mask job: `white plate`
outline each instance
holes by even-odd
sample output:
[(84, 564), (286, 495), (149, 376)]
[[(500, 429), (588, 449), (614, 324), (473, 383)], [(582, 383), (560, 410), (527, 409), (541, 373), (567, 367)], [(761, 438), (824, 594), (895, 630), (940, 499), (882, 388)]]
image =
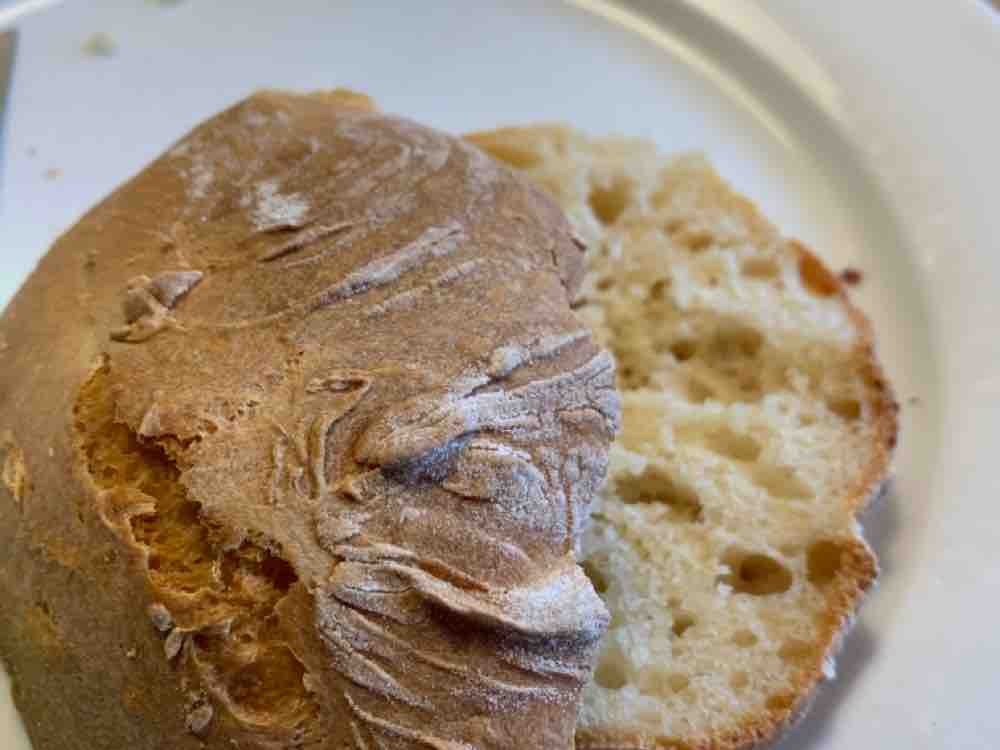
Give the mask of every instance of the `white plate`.
[[(0, 300), (6, 300), (45, 248), (85, 210), (198, 121), (259, 86), (311, 89), (345, 84), (371, 92), (385, 108), (452, 131), (545, 119), (568, 120), (598, 134), (615, 131), (654, 138), (667, 150), (705, 149), (723, 174), (756, 200), (781, 227), (815, 247), (836, 267), (852, 264), (866, 274), (858, 296), (875, 323), (884, 357), (904, 405), (895, 489), (865, 522), (883, 564), (882, 586), (870, 599), (839, 663), (841, 677), (822, 693), (810, 717), (785, 745), (790, 750), (845, 748), (994, 748), (1000, 746), (1000, 712), (994, 706), (1000, 682), (1000, 645), (995, 624), (1000, 616), (1000, 473), (991, 470), (1000, 436), (1000, 211), (996, 200), (1000, 158), (1000, 19), (974, 0), (807, 3), (771, 0), (764, 6), (742, 0), (648, 0), (615, 6), (594, 0), (559, 5), (516, 0), (495, 6), (436, 0), (359, 3), (243, 1), (237, 14), (221, 3), (110, 1), (67, 5), (24, 18), (8, 128), (0, 221)], [(0, 748), (26, 749), (3, 685), (0, 703)], [(118, 47), (112, 57), (86, 56), (80, 47), (96, 31), (108, 32)]]

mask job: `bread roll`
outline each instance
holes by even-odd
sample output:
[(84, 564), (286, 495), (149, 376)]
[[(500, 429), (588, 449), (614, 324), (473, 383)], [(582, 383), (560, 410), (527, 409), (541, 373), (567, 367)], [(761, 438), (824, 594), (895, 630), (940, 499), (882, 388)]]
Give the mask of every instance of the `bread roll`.
[(556, 204), (470, 145), (402, 119), (378, 114), (363, 96), (342, 92), (308, 95), (257, 94), (208, 121), (90, 212), (51, 249), (0, 319), (4, 366), (0, 370), (3, 483), (0, 496), (0, 648), (35, 750), (206, 748), (508, 748), (571, 749), (578, 699), (609, 617), (574, 555), (618, 420), (612, 363), (569, 309), (582, 277), (582, 254)]

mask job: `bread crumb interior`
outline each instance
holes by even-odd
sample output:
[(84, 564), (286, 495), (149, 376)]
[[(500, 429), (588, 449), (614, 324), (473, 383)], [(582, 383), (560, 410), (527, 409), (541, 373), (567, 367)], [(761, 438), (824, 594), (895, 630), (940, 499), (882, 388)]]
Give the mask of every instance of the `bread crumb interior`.
[(132, 540), (145, 554), (148, 581), (154, 600), (166, 608), (178, 633), (164, 632), (166, 653), (179, 670), (195, 663), (218, 698), (241, 724), (259, 729), (297, 731), (316, 718), (317, 706), (304, 685), (305, 669), (282, 638), (275, 607), (298, 579), (291, 565), (275, 551), (250, 540), (227, 546), (219, 529), (203, 516), (200, 504), (187, 496), (174, 455), (183, 448), (170, 440), (148, 441), (140, 439), (128, 426), (117, 420), (108, 365), (101, 366), (81, 389), (75, 408), (76, 426), (91, 478), (104, 493), (139, 493), (152, 505), (129, 518)]

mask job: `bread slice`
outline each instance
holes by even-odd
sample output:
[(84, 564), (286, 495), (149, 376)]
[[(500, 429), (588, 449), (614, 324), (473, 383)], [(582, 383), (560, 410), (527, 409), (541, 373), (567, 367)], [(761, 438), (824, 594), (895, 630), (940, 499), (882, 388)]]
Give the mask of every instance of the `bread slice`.
[(584, 543), (585, 567), (612, 613), (612, 624), (579, 717), (576, 746), (581, 750), (639, 748), (730, 749), (760, 746), (801, 713), (817, 682), (833, 676), (831, 659), (865, 592), (877, 577), (876, 559), (862, 537), (856, 516), (885, 480), (897, 429), (895, 400), (875, 357), (870, 323), (850, 302), (841, 282), (801, 243), (785, 238), (696, 155), (665, 160), (650, 143), (623, 139), (593, 140), (562, 126), (537, 126), (474, 134), (469, 138), (493, 156), (526, 173), (560, 202), (588, 251), (588, 272), (577, 310), (616, 357), (624, 414), (624, 428), (612, 450), (610, 478)]
[(558, 205), (465, 142), (403, 118), (378, 112), (364, 95), (335, 90), (308, 94), (262, 90), (204, 122), (93, 209), (55, 243), (0, 317), (0, 653), (34, 750), (569, 750), (574, 743), (578, 704), (610, 618), (574, 557), (619, 419), (611, 356), (597, 347), (570, 307), (584, 274), (584, 258)]

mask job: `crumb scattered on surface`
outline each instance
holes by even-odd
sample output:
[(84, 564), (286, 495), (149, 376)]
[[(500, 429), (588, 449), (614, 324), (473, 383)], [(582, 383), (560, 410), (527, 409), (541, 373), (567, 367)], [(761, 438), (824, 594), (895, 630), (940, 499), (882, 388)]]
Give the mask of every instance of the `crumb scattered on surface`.
[(117, 51), (117, 44), (108, 32), (94, 32), (84, 43), (82, 49), (84, 53), (91, 56), (106, 57), (112, 57)]
[(844, 283), (850, 286), (856, 286), (863, 281), (863, 273), (858, 269), (851, 267), (847, 267), (841, 271), (840, 277)]
[(127, 650), (126, 654), (127, 658), (131, 659), (135, 659), (137, 656), (137, 651), (135, 648), (131, 648)]
[(43, 177), (47, 180), (51, 181), (59, 178), (62, 174), (62, 170), (54, 167), (46, 169), (43, 173)]

